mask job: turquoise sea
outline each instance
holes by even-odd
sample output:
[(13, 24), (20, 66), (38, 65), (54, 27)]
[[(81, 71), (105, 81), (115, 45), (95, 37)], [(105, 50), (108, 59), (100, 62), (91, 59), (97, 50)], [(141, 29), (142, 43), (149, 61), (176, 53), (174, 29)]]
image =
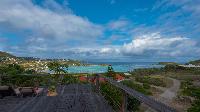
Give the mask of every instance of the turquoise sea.
[(107, 71), (107, 66), (102, 66), (98, 64), (105, 64), (112, 65), (112, 66), (114, 70), (114, 71), (119, 72), (126, 72), (131, 71), (135, 69), (142, 68), (159, 68), (164, 66), (162, 65), (158, 65), (158, 63), (156, 62), (94, 62), (90, 63), (95, 65), (87, 66), (71, 66), (68, 68), (68, 72), (71, 73), (103, 73)]

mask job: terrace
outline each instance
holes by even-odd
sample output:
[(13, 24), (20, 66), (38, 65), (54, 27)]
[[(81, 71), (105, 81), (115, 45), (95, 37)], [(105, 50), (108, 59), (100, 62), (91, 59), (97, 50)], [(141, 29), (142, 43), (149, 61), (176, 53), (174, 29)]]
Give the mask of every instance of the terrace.
[[(113, 111), (120, 112), (125, 112), (132, 111), (127, 108), (130, 105), (127, 100), (129, 96), (130, 96), (135, 98), (141, 102), (147, 105), (156, 111), (161, 112), (174, 112), (176, 111), (172, 108), (149, 97), (130, 88), (110, 78), (105, 77), (101, 75), (97, 75), (94, 77), (87, 77), (87, 82), (83, 83), (66, 84), (62, 85), (58, 85), (56, 89), (58, 93), (58, 95), (56, 96), (50, 97), (45, 94), (41, 95), (42, 96), (30, 97), (21, 98), (11, 97), (6, 97), (0, 100), (0, 112), (53, 112), (115, 112)], [(102, 82), (99, 79), (103, 78), (107, 81), (102, 83), (108, 83), (117, 88), (124, 94), (121, 96), (122, 100), (119, 105), (118, 105), (113, 108), (113, 105), (111, 105), (105, 96), (106, 95), (101, 92), (102, 88), (101, 84)], [(47, 94), (47, 91), (43, 92)]]

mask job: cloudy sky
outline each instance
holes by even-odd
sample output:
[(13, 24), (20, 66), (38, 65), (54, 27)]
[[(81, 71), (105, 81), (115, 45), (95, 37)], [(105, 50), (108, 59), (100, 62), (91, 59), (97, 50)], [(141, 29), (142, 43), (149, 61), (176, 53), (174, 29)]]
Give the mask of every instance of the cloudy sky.
[(200, 0), (0, 0), (0, 51), (4, 51), (12, 53), (18, 56), (31, 56), (45, 58), (68, 58), (86, 60), (97, 60), (103, 61), (107, 60), (122, 61), (180, 61), (185, 61), (200, 58)]

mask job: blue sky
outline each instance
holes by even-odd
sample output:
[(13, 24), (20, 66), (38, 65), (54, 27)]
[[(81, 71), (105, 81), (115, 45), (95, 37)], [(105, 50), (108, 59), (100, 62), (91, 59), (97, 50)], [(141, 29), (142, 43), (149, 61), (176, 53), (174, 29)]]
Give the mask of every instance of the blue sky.
[(200, 22), (200, 1), (198, 0), (128, 0), (0, 0), (0, 50), (12, 53), (18, 56), (31, 56), (45, 58), (69, 58), (85, 60), (98, 60), (102, 61), (106, 60), (121, 61), (186, 61), (199, 58), (200, 54)]

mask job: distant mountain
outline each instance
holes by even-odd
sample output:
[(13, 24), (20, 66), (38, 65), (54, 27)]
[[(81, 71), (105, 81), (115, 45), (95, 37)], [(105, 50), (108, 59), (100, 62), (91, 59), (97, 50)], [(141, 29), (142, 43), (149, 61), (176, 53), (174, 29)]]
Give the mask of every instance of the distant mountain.
[(200, 65), (200, 60), (194, 60), (196, 61), (191, 61), (188, 63), (187, 64)]
[(17, 57), (11, 54), (6, 52), (0, 51), (0, 57), (10, 57), (15, 58)]
[(162, 65), (178, 65), (178, 63), (172, 62), (160, 62), (157, 64)]

